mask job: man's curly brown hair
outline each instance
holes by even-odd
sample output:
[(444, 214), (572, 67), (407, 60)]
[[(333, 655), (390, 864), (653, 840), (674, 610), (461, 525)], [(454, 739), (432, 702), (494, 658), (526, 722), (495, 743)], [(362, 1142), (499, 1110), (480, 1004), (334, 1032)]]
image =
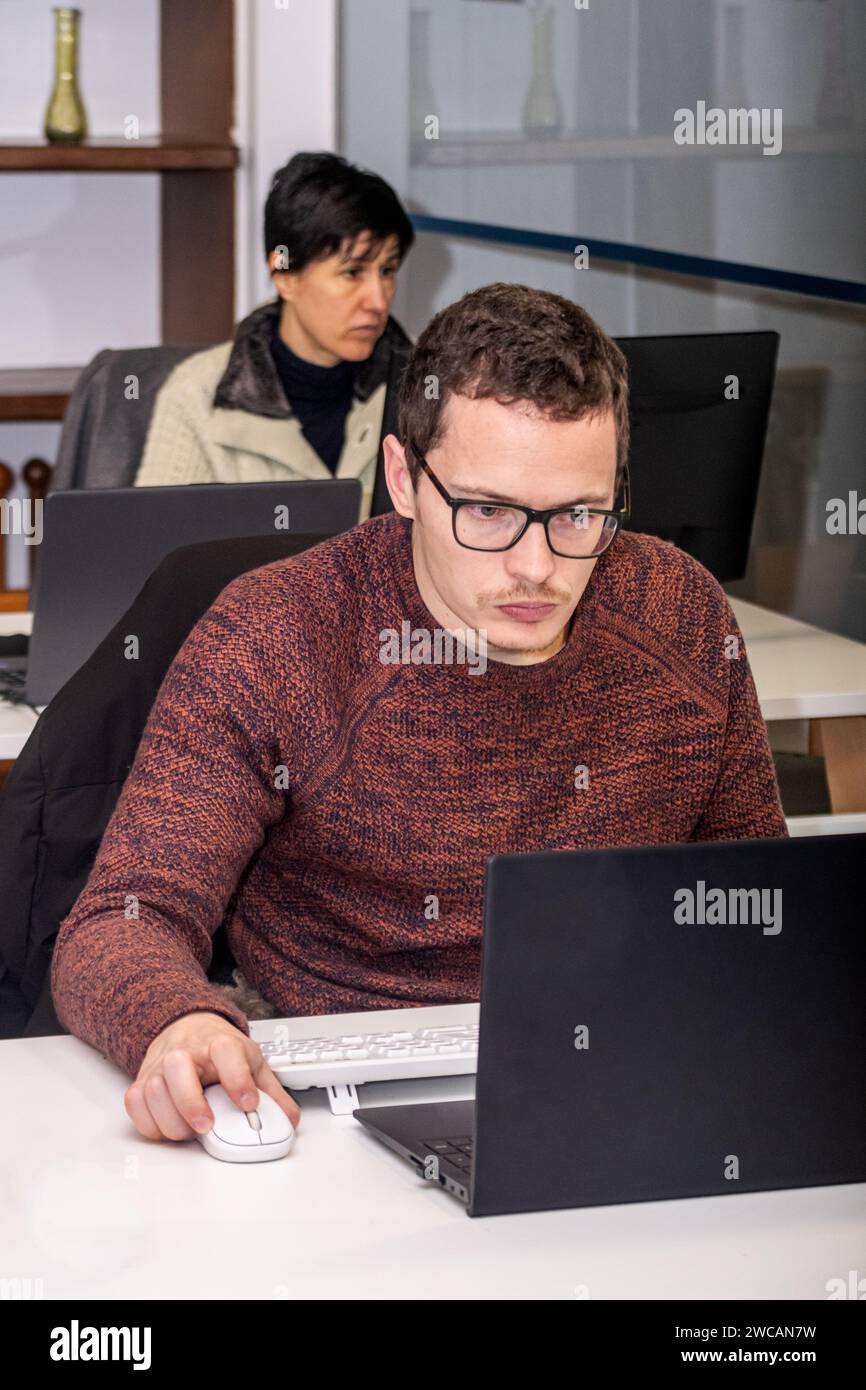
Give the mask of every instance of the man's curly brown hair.
[[(559, 295), (524, 285), (496, 282), (470, 292), (434, 316), (413, 349), (401, 381), (398, 406), (398, 429), (414, 487), (420, 471), (417, 452), (425, 454), (441, 442), (445, 427), (444, 406), (452, 393), (472, 398), (494, 398), (502, 404), (529, 402), (554, 421), (575, 420), (613, 410), (617, 440), (616, 490), (622, 481), (629, 450), (628, 369), (624, 354), (583, 308)], [(437, 385), (430, 393), (431, 380)]]

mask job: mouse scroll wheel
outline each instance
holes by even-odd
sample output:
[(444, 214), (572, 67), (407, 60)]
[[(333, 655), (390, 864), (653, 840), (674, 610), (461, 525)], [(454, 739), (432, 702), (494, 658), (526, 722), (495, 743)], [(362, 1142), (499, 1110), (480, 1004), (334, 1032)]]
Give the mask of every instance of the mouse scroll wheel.
[(250, 1112), (245, 1112), (246, 1118), (251, 1128), (257, 1131), (260, 1131), (262, 1127), (260, 1118), (257, 1111), (252, 1111)]

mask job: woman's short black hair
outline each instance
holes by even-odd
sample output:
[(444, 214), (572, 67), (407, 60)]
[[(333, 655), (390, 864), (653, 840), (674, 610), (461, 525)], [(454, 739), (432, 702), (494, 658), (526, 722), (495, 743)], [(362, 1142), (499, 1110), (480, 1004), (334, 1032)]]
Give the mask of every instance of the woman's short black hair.
[(414, 229), (393, 189), (379, 176), (329, 152), (303, 152), (297, 154), (273, 175), (264, 213), (264, 237), (266, 258), (276, 248), (285, 247), (288, 255), (288, 270), (299, 271), (312, 261), (334, 254), (347, 239), (351, 246), (361, 231), (371, 231), (373, 238), (367, 256), (375, 256), (381, 243), (394, 233), (398, 237), (401, 263), (414, 241)]

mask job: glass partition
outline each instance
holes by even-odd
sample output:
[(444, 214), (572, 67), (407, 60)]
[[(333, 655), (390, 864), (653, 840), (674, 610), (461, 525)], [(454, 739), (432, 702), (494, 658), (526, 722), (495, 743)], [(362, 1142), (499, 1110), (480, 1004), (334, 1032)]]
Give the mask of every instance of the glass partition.
[(340, 42), (341, 153), (387, 177), (416, 219), (420, 237), (403, 271), (394, 313), (414, 336), (436, 310), (476, 285), (509, 279), (550, 289), (581, 302), (613, 336), (776, 329), (781, 337), (778, 372), (747, 575), (730, 592), (831, 629), (866, 639), (866, 467), (864, 463), (866, 111), (866, 6), (856, 0), (552, 0), (540, 5), (511, 0), (342, 0)]

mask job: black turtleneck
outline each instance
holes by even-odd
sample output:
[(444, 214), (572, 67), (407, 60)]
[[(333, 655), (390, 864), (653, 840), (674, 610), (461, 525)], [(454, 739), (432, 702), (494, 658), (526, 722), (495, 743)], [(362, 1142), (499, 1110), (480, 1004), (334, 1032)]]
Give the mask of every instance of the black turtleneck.
[(345, 420), (351, 406), (357, 363), (346, 360), (328, 368), (301, 359), (280, 337), (278, 323), (274, 324), (271, 339), (271, 351), (288, 403), (300, 423), (304, 435), (331, 472), (335, 472), (344, 443)]

